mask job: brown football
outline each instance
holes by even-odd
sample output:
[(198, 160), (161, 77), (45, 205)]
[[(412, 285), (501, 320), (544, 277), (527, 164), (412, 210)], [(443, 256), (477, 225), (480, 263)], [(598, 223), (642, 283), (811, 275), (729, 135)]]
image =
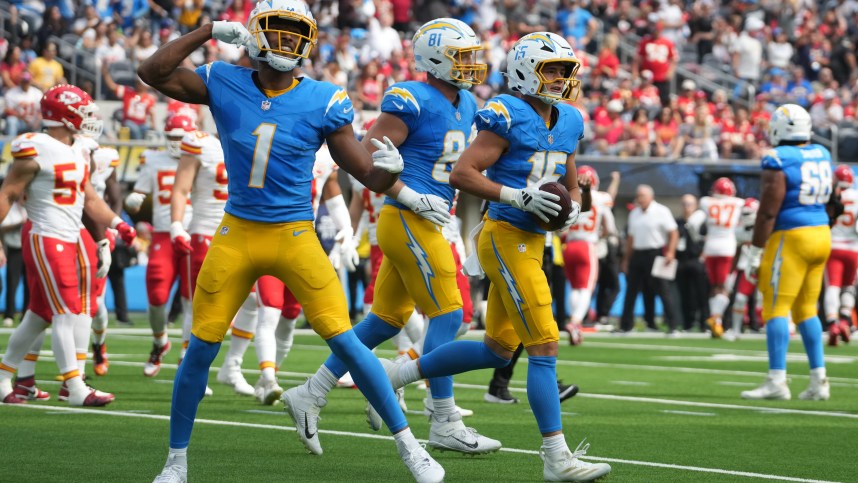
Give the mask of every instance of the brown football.
[(547, 231), (555, 231), (562, 228), (572, 209), (572, 201), (567, 189), (564, 185), (558, 182), (546, 182), (540, 186), (540, 190), (555, 194), (561, 198), (556, 202), (561, 208), (560, 212), (555, 217), (549, 217), (549, 223), (543, 221), (533, 213), (533, 215), (539, 227)]

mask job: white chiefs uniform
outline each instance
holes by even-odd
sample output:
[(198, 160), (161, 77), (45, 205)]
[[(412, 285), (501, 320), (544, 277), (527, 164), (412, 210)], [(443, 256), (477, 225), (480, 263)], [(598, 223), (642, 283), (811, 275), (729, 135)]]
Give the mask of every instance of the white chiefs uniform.
[(613, 199), (609, 193), (601, 191), (593, 191), (591, 194), (591, 210), (581, 213), (576, 223), (571, 226), (566, 234), (566, 240), (582, 240), (590, 243), (595, 244), (599, 241), (601, 234), (601, 229), (604, 223), (604, 218), (613, 206)]
[(350, 177), (353, 192), (355, 196), (360, 196), (362, 200), (363, 205), (367, 218), (367, 233), (369, 242), (371, 246), (378, 246), (377, 233), (377, 223), (381, 208), (383, 207), (385, 198), (385, 193), (377, 193), (370, 190), (353, 177)]
[(704, 257), (732, 257), (736, 254), (737, 245), (736, 234), (745, 200), (740, 198), (727, 196), (723, 197), (705, 196), (700, 199), (700, 208), (707, 216), (706, 224), (707, 228), (707, 233), (703, 249)]
[(91, 182), (96, 193), (103, 198), (105, 194), (107, 180), (119, 165), (120, 161), (120, 157), (118, 152), (115, 148), (109, 147), (98, 147), (92, 154), (92, 158), (93, 170), (91, 176)]
[(195, 131), (185, 135), (181, 144), (181, 149), (183, 153), (196, 156), (200, 162), (200, 166), (194, 181), (191, 198), (192, 216), (188, 229), (191, 235), (213, 236), (223, 217), (224, 211), (228, 196), (228, 178), (224, 160), (224, 153), (220, 142), (217, 138), (202, 131)]
[(831, 228), (832, 246), (832, 250), (841, 250), (858, 251), (858, 224), (856, 224), (856, 217), (858, 217), (858, 190), (851, 188), (841, 191), (841, 202), (844, 207), (843, 213), (836, 219), (834, 224)]
[(313, 178), (311, 186), (311, 194), (314, 217), (317, 215), (319, 207), (321, 203), (325, 184), (331, 175), (339, 168), (330, 154), (327, 144), (323, 144), (316, 154), (313, 170)]
[[(178, 160), (169, 155), (168, 151), (156, 150), (148, 150), (141, 154), (141, 169), (134, 187), (134, 191), (153, 195), (153, 205), (152, 224), (155, 232), (169, 232), (171, 221), (171, 198)], [(189, 206), (185, 211), (183, 224), (186, 230), (192, 217), (192, 207)]]

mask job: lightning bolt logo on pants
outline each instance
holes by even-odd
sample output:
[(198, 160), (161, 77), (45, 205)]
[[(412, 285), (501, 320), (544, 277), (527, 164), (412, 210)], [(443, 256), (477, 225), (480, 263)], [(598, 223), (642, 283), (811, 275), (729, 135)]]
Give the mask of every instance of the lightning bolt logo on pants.
[(517, 283), (513, 278), (507, 266), (501, 257), (495, 243), (493, 234), (491, 238), (492, 243), (492, 247), (500, 266), (499, 272), (506, 283), (508, 291), (515, 305), (519, 315), (529, 335), (531, 333), (522, 309), (523, 300), (517, 288)]
[(771, 276), (770, 285), (772, 288), (773, 297), (772, 304), (774, 305), (776, 302), (778, 294), (778, 289), (781, 269), (783, 261), (782, 256), (782, 251), (785, 235), (781, 233), (781, 238), (776, 252), (774, 258), (771, 271)]
[(422, 248), (409, 228), (400, 211), (400, 217), (409, 242), (406, 244), (414, 257), (417, 264), (420, 270), (424, 283), (429, 294), (436, 307), (440, 309), (440, 306), (435, 296), (431, 283), (431, 279), (435, 277), (434, 271), (428, 261), (428, 253)]

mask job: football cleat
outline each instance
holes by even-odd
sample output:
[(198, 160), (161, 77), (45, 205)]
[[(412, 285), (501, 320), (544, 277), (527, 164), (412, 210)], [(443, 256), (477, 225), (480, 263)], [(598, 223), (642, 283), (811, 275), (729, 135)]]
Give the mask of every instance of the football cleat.
[(93, 363), (93, 367), (94, 373), (98, 376), (103, 376), (108, 373), (109, 363), (106, 352), (106, 344), (100, 344), (92, 343)]
[(8, 317), (3, 319), (3, 327), (9, 328), (14, 326), (14, 321), (12, 318), (8, 318)]
[(26, 404), (27, 402), (26, 400), (18, 398), (14, 391), (7, 394), (2, 400), (2, 404)]
[(153, 342), (153, 347), (148, 361), (144, 365), (143, 372), (146, 377), (154, 377), (159, 373), (163, 357), (171, 350), (171, 344), (168, 340), (165, 345), (159, 346)]
[(581, 329), (581, 325), (576, 323), (570, 323), (565, 326), (567, 333), (568, 331), (570, 345), (575, 346), (580, 345), (583, 341), (583, 334)]
[(724, 331), (722, 324), (720, 320), (713, 317), (711, 317), (706, 320), (706, 323), (710, 330), (712, 338), (719, 338), (723, 335)]
[(261, 377), (254, 387), (255, 395), (258, 401), (264, 405), (273, 405), (280, 397), (283, 393), (283, 388), (278, 385), (276, 381), (265, 381)]
[(61, 386), (58, 395), (58, 400), (68, 402), (70, 406), (80, 406), (99, 407), (104, 406), (115, 400), (114, 394), (99, 391), (86, 384), (87, 392), (81, 395), (71, 395), (66, 383), (64, 382)]
[(568, 450), (558, 455), (550, 455), (545, 451), (544, 447), (540, 448), (540, 456), (544, 463), (543, 476), (545, 481), (560, 481), (583, 482), (591, 481), (608, 474), (611, 470), (611, 466), (605, 463), (588, 463), (580, 460), (580, 457), (585, 455), (590, 445), (586, 444), (582, 441), (578, 446), (574, 452)]
[(801, 392), (798, 397), (802, 400), (829, 400), (830, 396), (830, 386), (827, 378), (819, 379), (813, 376), (811, 376), (809, 384), (806, 390)]
[(219, 370), (217, 376), (217, 381), (225, 385), (231, 386), (237, 394), (247, 396), (255, 396), (255, 388), (249, 384), (244, 377), (241, 371), (241, 360), (227, 358)]
[(488, 391), (484, 395), (484, 401), (489, 403), (506, 404), (517, 404), (519, 400), (510, 394), (508, 387), (504, 386), (496, 386), (490, 385)]
[(318, 428), (319, 414), (322, 408), (328, 403), (324, 397), (316, 397), (310, 393), (308, 385), (310, 381), (300, 386), (294, 387), (284, 392), (280, 398), (284, 406), (284, 410), (296, 425), (296, 433), (298, 438), (311, 454), (319, 455), (323, 453), (318, 436)]
[(414, 477), (416, 482), (421, 483), (439, 483), (444, 480), (445, 472), (443, 468), (428, 453), (423, 445), (418, 444), (414, 444), (410, 447), (397, 445), (400, 457)]
[(207, 385), (204, 392), (204, 397), (208, 397), (213, 396), (213, 390)]
[(562, 381), (557, 381), (559, 397), (561, 403), (568, 399), (574, 397), (579, 391), (579, 387), (574, 384), (568, 385), (562, 384)]
[(153, 483), (187, 483), (187, 467), (179, 465), (169, 465), (164, 467), (162, 471), (153, 481)]
[[(423, 412), (424, 416), (430, 417), (434, 415), (434, 406), (432, 398), (424, 398), (423, 400), (424, 408)], [(464, 418), (465, 417), (473, 416), (474, 412), (468, 409), (462, 408), (457, 405), (456, 404), (455, 408), (458, 413)]]
[(739, 336), (732, 328), (725, 331), (724, 332), (722, 336), (722, 339), (726, 341), (733, 342), (739, 339)]
[(770, 377), (767, 377), (764, 383), (755, 389), (741, 392), (741, 397), (744, 399), (759, 400), (763, 399), (776, 400), (791, 400), (791, 392), (786, 381), (776, 382)]
[(466, 454), (484, 454), (498, 451), (502, 445), (499, 441), (482, 436), (473, 428), (466, 427), (462, 421), (460, 413), (454, 413), (445, 421), (440, 421), (432, 416), (428, 443), (429, 447), (442, 451), (454, 451)]
[(847, 344), (850, 342), (850, 338), (852, 333), (851, 328), (851, 324), (846, 318), (841, 318), (839, 322), (840, 330), (840, 336), (843, 342)]
[(34, 376), (18, 379), (13, 390), (13, 394), (19, 399), (30, 401), (46, 401), (50, 399), (50, 394), (38, 388), (35, 384), (35, 380)]

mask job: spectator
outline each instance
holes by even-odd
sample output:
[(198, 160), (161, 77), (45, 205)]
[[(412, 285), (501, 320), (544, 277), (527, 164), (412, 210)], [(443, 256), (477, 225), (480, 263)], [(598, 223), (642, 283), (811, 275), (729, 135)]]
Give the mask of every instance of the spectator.
[(392, 27), (393, 21), (393, 15), (389, 12), (382, 12), (378, 19), (373, 18), (369, 20), (369, 25), (366, 48), (367, 50), (362, 57), (366, 59), (377, 59), (381, 62), (386, 62), (394, 51), (401, 51), (402, 47), (402, 43), (398, 32)]
[(603, 88), (604, 81), (612, 81), (616, 79), (620, 65), (620, 61), (617, 52), (619, 37), (613, 33), (607, 33), (604, 38), (601, 49), (599, 52), (596, 64), (591, 74), (591, 83), (593, 88), (597, 89), (601, 88), (606, 89), (612, 84), (610, 83)]
[(718, 157), (718, 149), (715, 140), (715, 129), (710, 120), (710, 113), (708, 109), (705, 105), (701, 105), (696, 108), (693, 123), (689, 125), (685, 124), (681, 127), (680, 132), (683, 138), (683, 156), (698, 159), (715, 161)]
[(776, 105), (786, 102), (789, 90), (789, 84), (786, 79), (786, 72), (782, 69), (778, 67), (772, 67), (768, 73), (770, 79), (759, 87), (759, 92), (770, 94), (770, 102)]
[(372, 60), (363, 67), (357, 81), (357, 86), (359, 97), (365, 109), (372, 110), (378, 110), (385, 87), (383, 77), (379, 74), (378, 63), (376, 60)]
[(327, 63), (323, 69), (323, 80), (330, 82), (341, 87), (346, 88), (348, 83), (348, 76), (344, 71), (340, 69), (340, 65), (336, 61), (332, 60)]
[(696, 83), (690, 79), (685, 79), (681, 85), (681, 92), (677, 100), (677, 112), (683, 121), (690, 122), (693, 118), (694, 107), (695, 105)]
[(648, 70), (641, 71), (640, 83), (637, 88), (633, 91), (633, 97), (638, 105), (646, 109), (651, 116), (656, 114), (661, 108), (659, 92), (652, 82), (652, 72)]
[(658, 88), (662, 105), (668, 104), (670, 96), (670, 81), (673, 77), (677, 62), (677, 54), (673, 42), (662, 36), (662, 23), (658, 21), (650, 24), (650, 34), (642, 39), (639, 45), (637, 54), (632, 61), (632, 76), (637, 79), (641, 70), (650, 70), (653, 75), (653, 84)]
[(66, 82), (62, 65), (56, 60), (57, 50), (57, 44), (53, 42), (49, 42), (42, 50), (42, 55), (30, 62), (28, 70), (32, 75), (32, 81), (35, 86), (44, 92), (55, 85)]
[(764, 22), (756, 17), (749, 17), (745, 22), (745, 28), (739, 36), (731, 46), (733, 73), (738, 77), (752, 86), (756, 85), (759, 81), (761, 76), (762, 62), (762, 44), (758, 38), (764, 26)]
[[(412, 21), (412, 0), (391, 0), (393, 20), (393, 28), (398, 31), (402, 32), (406, 32), (411, 30), (410, 26)], [(483, 1), (482, 3), (492, 3)]]
[(41, 124), (40, 103), (42, 96), (42, 92), (31, 84), (32, 76), (29, 72), (23, 72), (20, 84), (8, 90), (4, 96), (5, 104), (6, 135), (15, 136), (22, 133), (39, 131)]
[(691, 21), (689, 23), (690, 32), (691, 32), (690, 42), (696, 45), (697, 57), (697, 63), (702, 64), (705, 56), (712, 53), (714, 44), (715, 35), (712, 5), (710, 1), (698, 1), (693, 4), (692, 9)]
[(662, 108), (653, 124), (653, 133), (654, 139), (652, 149), (652, 155), (659, 157), (663, 157), (674, 158), (679, 157), (683, 145), (679, 133), (679, 123), (671, 107), (667, 106)]
[(157, 46), (153, 43), (153, 35), (151, 31), (147, 29), (137, 28), (131, 38), (129, 39), (131, 48), (131, 59), (135, 64), (138, 64), (149, 57), (157, 50)]
[(837, 99), (837, 93), (832, 89), (826, 89), (821, 96), (822, 100), (814, 103), (809, 112), (812, 120), (813, 131), (817, 134), (826, 138), (830, 139), (831, 135), (831, 128), (841, 122), (844, 118), (843, 108)]
[(740, 159), (756, 159), (759, 154), (753, 129), (753, 126), (750, 121), (747, 109), (740, 107), (735, 110), (735, 117), (729, 108), (725, 109), (724, 118), (721, 124), (721, 156), (726, 159), (737, 157)]
[(683, 10), (684, 6), (684, 0), (662, 0), (661, 5), (657, 13), (659, 20), (663, 26), (663, 36), (674, 44), (680, 50), (685, 40), (683, 30), (686, 26), (686, 16)]
[(132, 29), (142, 27), (147, 24), (147, 18), (150, 13), (150, 4), (149, 0), (123, 0), (119, 2), (119, 8), (115, 15), (115, 19), (124, 32), (128, 32)]
[(228, 4), (219, 18), (220, 20), (238, 22), (243, 25), (247, 24), (248, 17), (254, 6), (254, 2), (249, 0), (231, 0)]
[(678, 237), (678, 229), (675, 219), (668, 208), (654, 200), (654, 193), (652, 187), (647, 185), (639, 185), (636, 190), (636, 207), (628, 214), (626, 247), (621, 265), (621, 271), (626, 274), (626, 291), (619, 332), (626, 333), (634, 329), (634, 310), (638, 294), (643, 293), (644, 318), (648, 330), (658, 331), (655, 322), (655, 295), (661, 297), (669, 335), (675, 334), (677, 321), (672, 295), (668, 281), (651, 275), (655, 257), (662, 255), (668, 263), (675, 259)]
[(84, 5), (83, 15), (76, 20), (74, 22), (71, 27), (71, 31), (79, 36), (89, 29), (94, 29), (99, 24), (101, 20), (95, 7), (91, 4)]
[(0, 226), (0, 236), (2, 236), (2, 249), (5, 254), (6, 273), (5, 278), (6, 293), (3, 320), (3, 327), (12, 327), (17, 310), (16, 296), (19, 283), (23, 281), (24, 297), (22, 312), (28, 307), (29, 292), (26, 277), (26, 273), (23, 269), (22, 236), (22, 228), (27, 219), (27, 213), (21, 204), (15, 202), (10, 209), (9, 213)]
[(343, 72), (350, 76), (357, 71), (357, 60), (358, 54), (355, 48), (349, 42), (350, 38), (348, 34), (344, 33), (337, 37), (334, 57), (338, 65), (339, 65)]
[(814, 89), (811, 84), (805, 77), (804, 69), (800, 67), (794, 67), (792, 70), (792, 78), (787, 87), (787, 98), (788, 102), (792, 102), (801, 106), (807, 108), (809, 104), (809, 98)]
[(702, 333), (707, 328), (705, 320), (709, 317), (708, 300), (708, 281), (704, 265), (701, 260), (702, 251), (706, 227), (706, 216), (704, 212), (698, 209), (698, 202), (696, 196), (689, 194), (684, 194), (681, 198), (682, 215), (676, 219), (679, 237), (676, 253), (678, 264), (676, 279), (676, 284), (679, 290), (681, 311), (683, 320), (683, 327), (685, 331), (691, 331), (696, 325)]
[(594, 114), (594, 122), (595, 120), (593, 143), (589, 154), (598, 154), (605, 155), (618, 154), (621, 150), (623, 146), (621, 142), (625, 131), (625, 127), (621, 115), (624, 109), (622, 101), (615, 99), (608, 102), (606, 111), (599, 114)]
[(28, 35), (21, 37), (20, 43), (21, 53), (21, 60), (29, 66), (38, 56), (33, 48), (33, 38)]
[(557, 15), (557, 22), (559, 27), (562, 31), (563, 36), (568, 39), (573, 38), (575, 43), (570, 42), (573, 46), (577, 46), (582, 50), (586, 48), (597, 31), (599, 23), (588, 10), (582, 7), (580, 0), (565, 0), (565, 6), (561, 8)]
[(858, 76), (858, 65), (856, 65), (855, 45), (848, 37), (842, 37), (836, 41), (829, 59), (829, 65), (836, 81), (842, 86), (854, 84)]
[(789, 40), (787, 33), (782, 28), (775, 28), (773, 32), (773, 40), (768, 42), (766, 46), (767, 61), (769, 66), (781, 69), (788, 69), (795, 52), (793, 45)]
[(121, 35), (114, 22), (107, 26), (107, 42), (97, 47), (95, 51), (96, 67), (104, 66), (108, 66), (113, 63), (119, 61), (123, 61), (127, 59), (127, 53), (122, 41)]
[(631, 122), (627, 124), (624, 137), (625, 141), (624, 155), (635, 156), (649, 156), (650, 152), (650, 145), (654, 137), (652, 126), (649, 120), (647, 110), (643, 108), (638, 108), (633, 114)]
[(20, 83), (22, 76), (27, 70), (27, 65), (21, 58), (21, 50), (19, 46), (13, 45), (8, 50), (2, 63), (0, 63), (0, 76), (2, 76), (3, 84), (4, 89), (8, 90), (16, 86)]
[(123, 103), (120, 118), (123, 126), (128, 128), (131, 139), (145, 139), (148, 131), (155, 129), (154, 110), (156, 99), (149, 91), (149, 87), (138, 76), (136, 79), (135, 88), (119, 85), (112, 79), (106, 65), (101, 67), (105, 86)]
[(175, 3), (181, 5), (178, 20), (179, 30), (184, 34), (197, 27), (203, 14), (203, 8), (205, 4), (205, 0), (187, 0)]
[(42, 24), (37, 33), (38, 44), (41, 48), (48, 44), (48, 39), (52, 36), (60, 37), (67, 32), (66, 20), (62, 16), (59, 7), (54, 6), (48, 8), (45, 10)]

